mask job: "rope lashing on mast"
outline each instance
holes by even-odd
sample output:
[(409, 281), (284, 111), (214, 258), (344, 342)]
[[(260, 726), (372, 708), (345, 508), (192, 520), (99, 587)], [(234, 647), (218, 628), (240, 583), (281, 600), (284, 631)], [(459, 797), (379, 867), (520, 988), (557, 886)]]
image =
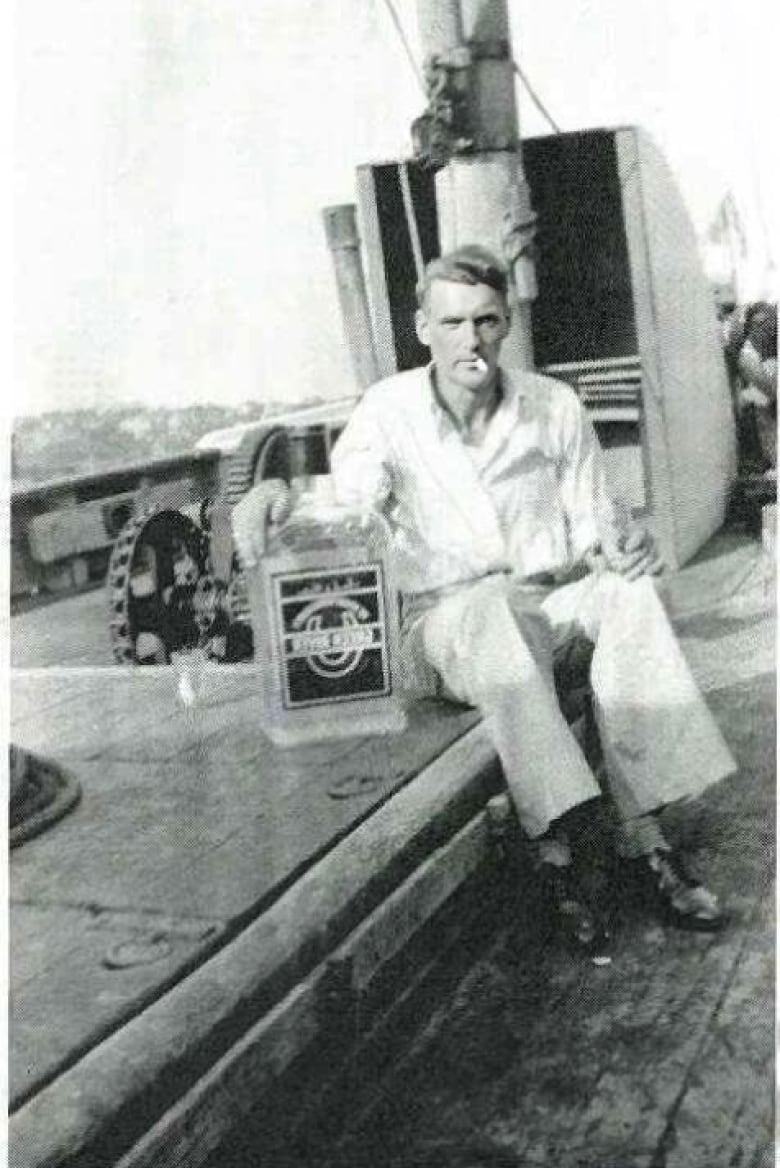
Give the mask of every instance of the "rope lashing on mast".
[(434, 170), (445, 166), (453, 155), (466, 153), (472, 150), (475, 144), (468, 127), (468, 72), (472, 63), (471, 51), (464, 46), (445, 55), (432, 53), (425, 59), (424, 72), (428, 107), (412, 124), (413, 145), (415, 156), (425, 166)]
[[(428, 100), (427, 110), (412, 123), (414, 158), (425, 167), (435, 170), (445, 167), (453, 156), (472, 153), (480, 147), (469, 124), (469, 75), (477, 58), (485, 56), (509, 58), (513, 70), (538, 110), (556, 134), (562, 132), (518, 62), (511, 55), (511, 47), (507, 41), (465, 44), (454, 47), (445, 54), (431, 54), (426, 59), (421, 73), (393, 0), (384, 1), (415, 76)], [(531, 206), (529, 192), (524, 182), (510, 192), (509, 203), (502, 216), (501, 239), (503, 258), (514, 275), (516, 284), (532, 299), (536, 294), (536, 283), (533, 271), (534, 247), (537, 217)], [(419, 229), (411, 190), (408, 162), (398, 162), (399, 182), (410, 243), (418, 281), (422, 275), (424, 262)]]
[[(401, 18), (392, 0), (383, 0), (418, 84), (428, 100), (428, 109), (412, 124), (414, 155), (425, 164), (435, 169), (445, 165), (453, 153), (464, 153), (474, 148), (474, 143), (467, 131), (465, 116), (465, 92), (462, 82), (464, 71), (470, 67), (473, 59), (470, 46), (464, 45), (453, 50), (445, 56), (433, 55), (427, 58), (421, 71), (413, 52)], [(555, 133), (562, 133), (561, 128), (547, 108), (519, 62), (512, 57), (511, 62), (513, 70), (535, 106)]]

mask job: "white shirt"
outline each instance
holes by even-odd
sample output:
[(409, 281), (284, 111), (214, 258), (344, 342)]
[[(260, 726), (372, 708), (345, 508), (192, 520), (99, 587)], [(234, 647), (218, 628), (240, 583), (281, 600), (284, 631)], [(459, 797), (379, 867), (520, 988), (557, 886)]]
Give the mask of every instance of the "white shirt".
[(407, 594), (424, 593), (471, 581), (496, 571), (511, 572), (521, 580), (542, 573), (563, 577), (596, 545), (612, 513), (605, 488), (602, 453), (592, 426), (574, 392), (566, 385), (535, 373), (502, 370), (502, 397), (480, 446), (467, 446), (453, 421), (435, 398), (429, 366), (395, 375), (367, 389), (332, 452), (332, 475), (338, 499), (353, 506), (383, 511), (392, 528), (398, 587)]

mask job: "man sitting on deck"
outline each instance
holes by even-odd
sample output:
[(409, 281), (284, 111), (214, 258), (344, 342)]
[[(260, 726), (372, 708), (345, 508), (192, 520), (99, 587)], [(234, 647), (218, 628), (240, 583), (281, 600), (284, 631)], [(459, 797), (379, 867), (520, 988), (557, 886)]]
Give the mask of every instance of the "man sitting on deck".
[[(644, 529), (621, 530), (605, 488), (601, 451), (592, 426), (572, 389), (540, 374), (501, 368), (498, 356), (509, 326), (506, 273), (493, 255), (471, 245), (431, 262), (418, 289), (417, 333), (432, 355), (431, 365), (392, 376), (366, 391), (333, 451), (332, 472), (338, 497), (361, 508), (377, 508), (389, 519), (403, 604), (403, 637), (410, 670), (415, 660), (437, 675), (443, 692), (479, 708), (487, 721), (521, 825), (532, 842), (549, 909), (566, 936), (587, 949), (599, 944), (602, 927), (577, 878), (570, 828), (574, 809), (601, 795), (599, 786), (559, 706), (552, 681), (553, 653), (578, 633), (594, 643), (590, 678), (611, 796), (621, 819), (621, 852), (670, 920), (684, 928), (715, 929), (723, 920), (717, 898), (689, 875), (663, 835), (656, 815), (671, 802), (694, 796), (736, 768), (732, 756), (693, 682), (651, 577), (662, 569), (651, 538)], [(250, 562), (261, 548), (270, 504), (262, 486), (239, 503), (232, 522), (240, 555)], [(278, 498), (270, 517), (279, 520), (287, 504)]]

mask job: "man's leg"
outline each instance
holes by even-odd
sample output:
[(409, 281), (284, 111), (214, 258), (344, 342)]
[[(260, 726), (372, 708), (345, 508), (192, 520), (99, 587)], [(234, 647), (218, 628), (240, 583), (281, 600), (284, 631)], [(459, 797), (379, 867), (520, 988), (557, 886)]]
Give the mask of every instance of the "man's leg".
[(652, 580), (646, 578), (630, 583), (609, 572), (559, 589), (543, 605), (557, 636), (579, 630), (596, 643), (591, 671), (595, 705), (610, 790), (623, 824), (623, 853), (635, 859), (677, 922), (692, 927), (712, 927), (720, 918), (719, 908), (713, 895), (688, 878), (678, 858), (674, 856), (653, 814), (671, 802), (696, 796), (712, 783), (736, 770), (736, 764), (696, 686)]
[(682, 798), (697, 796), (714, 782), (737, 770), (735, 761), (698, 690), (652, 580), (646, 577), (630, 583), (607, 571), (556, 590), (542, 603), (556, 638), (579, 631), (595, 643), (591, 672), (596, 711), (611, 791), (622, 817), (628, 820)]
[(562, 814), (581, 803), (600, 794), (599, 787), (557, 703), (552, 680), (552, 642), (548, 622), (534, 601), (524, 611), (508, 602), (506, 577), (496, 576), (473, 584), (446, 598), (424, 615), (420, 631), (427, 660), (436, 668), (453, 697), (477, 706), (486, 717), (523, 830), (532, 838), (541, 837)]
[(436, 667), (450, 695), (477, 706), (486, 718), (522, 828), (532, 840), (539, 879), (550, 916), (570, 943), (593, 955), (604, 953), (605, 931), (577, 883), (565, 829), (566, 813), (601, 794), (599, 788), (559, 708), (552, 679), (552, 642), (550, 626), (533, 594), (509, 603), (506, 577), (497, 577), (479, 582), (440, 602), (423, 617), (420, 630), (427, 659)]

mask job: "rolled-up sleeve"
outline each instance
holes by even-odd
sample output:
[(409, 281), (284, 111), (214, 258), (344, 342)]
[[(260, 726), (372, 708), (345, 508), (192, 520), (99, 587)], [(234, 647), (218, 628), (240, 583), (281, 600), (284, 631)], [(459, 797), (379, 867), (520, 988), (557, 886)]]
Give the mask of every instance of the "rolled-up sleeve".
[(331, 471), (336, 497), (345, 504), (364, 510), (384, 511), (392, 491), (391, 454), (390, 443), (375, 400), (369, 392), (358, 404), (331, 453)]

